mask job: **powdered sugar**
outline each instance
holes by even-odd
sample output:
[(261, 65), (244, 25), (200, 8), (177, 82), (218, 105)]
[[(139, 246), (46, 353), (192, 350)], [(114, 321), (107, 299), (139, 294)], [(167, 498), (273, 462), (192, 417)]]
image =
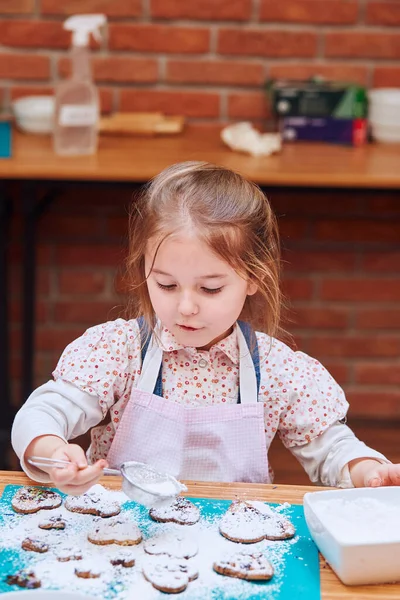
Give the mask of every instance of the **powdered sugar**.
[(198, 552), (198, 545), (192, 534), (187, 535), (181, 531), (172, 531), (164, 532), (145, 541), (144, 546), (144, 550), (149, 554), (156, 555), (165, 554), (175, 558), (189, 558), (195, 556)]
[(387, 503), (373, 498), (355, 498), (349, 500), (339, 498), (315, 502), (314, 507), (314, 512), (328, 530), (332, 532), (334, 536), (344, 542), (349, 542), (355, 544), (381, 542), (398, 542), (400, 538), (400, 507), (396, 505)]
[[(152, 556), (144, 552), (144, 543), (129, 547), (129, 557), (135, 559), (135, 564), (131, 569), (112, 565), (110, 559), (121, 556), (121, 546), (112, 545), (102, 546), (92, 545), (86, 537), (97, 521), (95, 517), (67, 511), (63, 505), (52, 512), (41, 512), (30, 515), (16, 515), (9, 509), (9, 504), (4, 501), (0, 504), (0, 513), (3, 517), (3, 524), (0, 517), (0, 547), (8, 547), (14, 558), (6, 565), (9, 575), (28, 564), (42, 582), (42, 588), (62, 589), (95, 595), (105, 599), (128, 600), (153, 600), (166, 597), (148, 582), (143, 575), (143, 568), (160, 560), (160, 555)], [(198, 570), (200, 576), (188, 584), (188, 589), (179, 595), (180, 599), (207, 600), (213, 596), (218, 599), (233, 598), (240, 600), (260, 597), (278, 598), (286, 559), (291, 553), (291, 549), (296, 542), (296, 538), (288, 541), (263, 541), (251, 546), (232, 542), (222, 537), (218, 530), (220, 519), (228, 507), (228, 501), (210, 501), (208, 505), (216, 510), (207, 509), (207, 514), (202, 511), (200, 522), (187, 528), (173, 523), (156, 523), (149, 518), (148, 511), (132, 503), (126, 503), (120, 516), (137, 522), (145, 540), (169, 533), (174, 538), (184, 535), (199, 548), (195, 557), (189, 559), (190, 577)], [(213, 562), (239, 551), (249, 552), (251, 547), (251, 552), (262, 552), (273, 564), (275, 574), (271, 581), (257, 586), (249, 582), (220, 575), (212, 569)], [(43, 555), (22, 551), (20, 547), (22, 540), (29, 536), (39, 537), (49, 545), (49, 551)], [(65, 530), (42, 530), (37, 527), (40, 521), (54, 514), (59, 515), (67, 521)], [(122, 493), (106, 490), (100, 486), (95, 486), (95, 491), (107, 501), (114, 502), (126, 499)], [(100, 573), (100, 577), (85, 579), (78, 578), (75, 572), (76, 568), (94, 573)], [(61, 555), (72, 557), (64, 563), (56, 559)], [(198, 506), (203, 506), (207, 501), (200, 501)], [(0, 585), (0, 592), (8, 590)], [(81, 560), (75, 559), (79, 554), (83, 556)], [(163, 554), (161, 560), (166, 560)]]
[(72, 512), (78, 512), (98, 515), (102, 517), (108, 517), (119, 514), (121, 507), (120, 503), (107, 497), (103, 494), (99, 493), (98, 489), (93, 489), (97, 486), (92, 486), (94, 487), (81, 496), (70, 496), (65, 499), (65, 508)]
[(196, 523), (200, 518), (200, 512), (198, 507), (183, 497), (178, 497), (168, 501), (160, 506), (155, 507), (150, 510), (150, 517), (157, 521), (164, 522), (172, 521), (184, 525), (191, 525)]
[(88, 534), (88, 540), (93, 543), (102, 545), (112, 544), (125, 545), (129, 546), (139, 544), (142, 538), (141, 533), (136, 523), (127, 515), (123, 515), (106, 520), (102, 519), (96, 519), (92, 528)]
[(220, 531), (224, 536), (233, 541), (249, 543), (260, 541), (265, 538), (272, 540), (280, 540), (292, 537), (295, 532), (292, 524), (263, 502), (238, 500), (233, 502), (229, 509), (222, 519), (220, 525)]

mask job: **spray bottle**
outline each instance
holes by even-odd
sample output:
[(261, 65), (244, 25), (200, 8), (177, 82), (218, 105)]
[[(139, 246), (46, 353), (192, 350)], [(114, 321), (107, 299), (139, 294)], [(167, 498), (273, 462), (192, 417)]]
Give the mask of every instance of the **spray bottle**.
[(91, 14), (89, 15), (76, 15), (69, 18), (64, 22), (64, 28), (73, 32), (71, 53), (72, 71), (71, 78), (60, 83), (56, 90), (56, 101), (54, 131), (54, 151), (60, 155), (82, 155), (95, 153), (97, 148), (99, 109), (98, 91), (92, 80), (90, 60), (90, 53), (88, 48), (91, 34), (99, 41), (101, 40), (100, 27), (106, 23), (106, 17), (101, 14)]

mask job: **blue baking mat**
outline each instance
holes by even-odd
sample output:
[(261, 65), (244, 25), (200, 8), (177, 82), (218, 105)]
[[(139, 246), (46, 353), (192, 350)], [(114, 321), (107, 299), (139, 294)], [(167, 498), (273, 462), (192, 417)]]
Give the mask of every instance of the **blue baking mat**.
[[(215, 575), (216, 583), (212, 589), (200, 585), (202, 579), (190, 583), (184, 592), (171, 596), (185, 600), (320, 600), (320, 568), (317, 548), (311, 538), (304, 517), (303, 506), (290, 505), (281, 512), (290, 519), (296, 528), (295, 539), (276, 542), (265, 548), (265, 553), (274, 565), (275, 573), (271, 581), (257, 583)], [(11, 500), (19, 486), (8, 485), (5, 489), (0, 500), (0, 593), (22, 589), (15, 586), (9, 586), (5, 581), (6, 576), (22, 568), (33, 566), (36, 560), (43, 560), (44, 555), (4, 547), (1, 538), (1, 528), (5, 526), (8, 519), (24, 519), (26, 515), (18, 515), (11, 509)], [(230, 500), (194, 498), (189, 499), (199, 507), (203, 521), (211, 528), (226, 511), (230, 504)], [(138, 523), (144, 539), (153, 535), (162, 524), (156, 523), (149, 518), (147, 509), (131, 501), (127, 501), (123, 506), (123, 511), (129, 511)], [(122, 582), (116, 577), (103, 595), (104, 599), (116, 600), (128, 598), (126, 589), (124, 594)], [(165, 599), (169, 596), (161, 592), (156, 593), (151, 587), (151, 599), (156, 597)], [(89, 581), (80, 579), (78, 588), (81, 593), (85, 593), (84, 582)], [(96, 592), (88, 588), (86, 593), (90, 595)], [(274, 547), (279, 550), (277, 554), (269, 549)], [(250, 549), (252, 545), (246, 545), (246, 549)], [(54, 585), (53, 589), (63, 589)], [(46, 511), (42, 511), (41, 515), (45, 516)], [(143, 595), (139, 600), (146, 600)], [(274, 507), (278, 504), (268, 503)], [(232, 543), (233, 549), (238, 545)], [(136, 597), (132, 589), (133, 595), (128, 597)]]

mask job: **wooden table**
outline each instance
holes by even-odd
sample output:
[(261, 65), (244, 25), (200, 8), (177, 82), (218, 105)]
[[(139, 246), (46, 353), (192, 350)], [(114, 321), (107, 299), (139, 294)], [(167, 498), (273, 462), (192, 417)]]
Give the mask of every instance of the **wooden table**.
[(211, 162), (239, 171), (247, 178), (263, 186), (346, 187), (400, 189), (400, 144), (370, 144), (358, 148), (316, 143), (305, 143), (285, 144), (281, 152), (267, 157), (254, 157), (232, 151), (221, 142), (218, 128), (188, 127), (182, 135), (162, 137), (101, 137), (97, 155), (85, 157), (59, 157), (54, 154), (50, 137), (25, 135), (14, 131), (12, 159), (0, 160), (0, 179), (62, 181), (145, 182), (173, 163), (190, 160), (199, 160)]
[[(306, 492), (324, 489), (308, 486), (270, 485), (237, 483), (225, 483), (187, 482), (188, 490), (188, 496), (209, 498), (230, 499), (237, 497), (244, 497), (249, 500), (254, 499), (275, 502), (288, 502), (294, 504), (302, 504), (303, 497)], [(320, 558), (321, 580), (321, 594), (322, 600), (348, 600), (353, 599), (371, 600), (400, 599), (400, 584), (393, 584), (370, 586), (346, 586), (342, 584), (321, 556)], [(33, 483), (26, 475), (20, 472), (0, 471), (0, 495), (7, 484), (24, 485)], [(107, 487), (114, 489), (121, 489), (121, 479), (116, 477), (102, 478), (101, 483)]]

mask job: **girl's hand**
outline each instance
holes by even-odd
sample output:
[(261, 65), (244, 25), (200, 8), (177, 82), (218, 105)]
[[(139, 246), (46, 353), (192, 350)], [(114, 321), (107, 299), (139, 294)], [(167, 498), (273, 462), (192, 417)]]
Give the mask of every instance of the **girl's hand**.
[(400, 485), (400, 464), (384, 464), (372, 459), (357, 459), (350, 462), (349, 467), (351, 478), (355, 487), (369, 487), (392, 486), (396, 486)]
[(376, 463), (373, 468), (367, 470), (364, 478), (366, 487), (395, 486), (400, 486), (400, 464), (382, 464)]
[(108, 466), (107, 462), (102, 459), (97, 461), (94, 465), (88, 466), (87, 460), (83, 450), (78, 444), (65, 444), (58, 448), (51, 454), (51, 458), (66, 460), (71, 462), (71, 465), (63, 469), (52, 468), (48, 471), (52, 480), (59, 490), (70, 495), (81, 495), (98, 482), (103, 473), (103, 469)]

